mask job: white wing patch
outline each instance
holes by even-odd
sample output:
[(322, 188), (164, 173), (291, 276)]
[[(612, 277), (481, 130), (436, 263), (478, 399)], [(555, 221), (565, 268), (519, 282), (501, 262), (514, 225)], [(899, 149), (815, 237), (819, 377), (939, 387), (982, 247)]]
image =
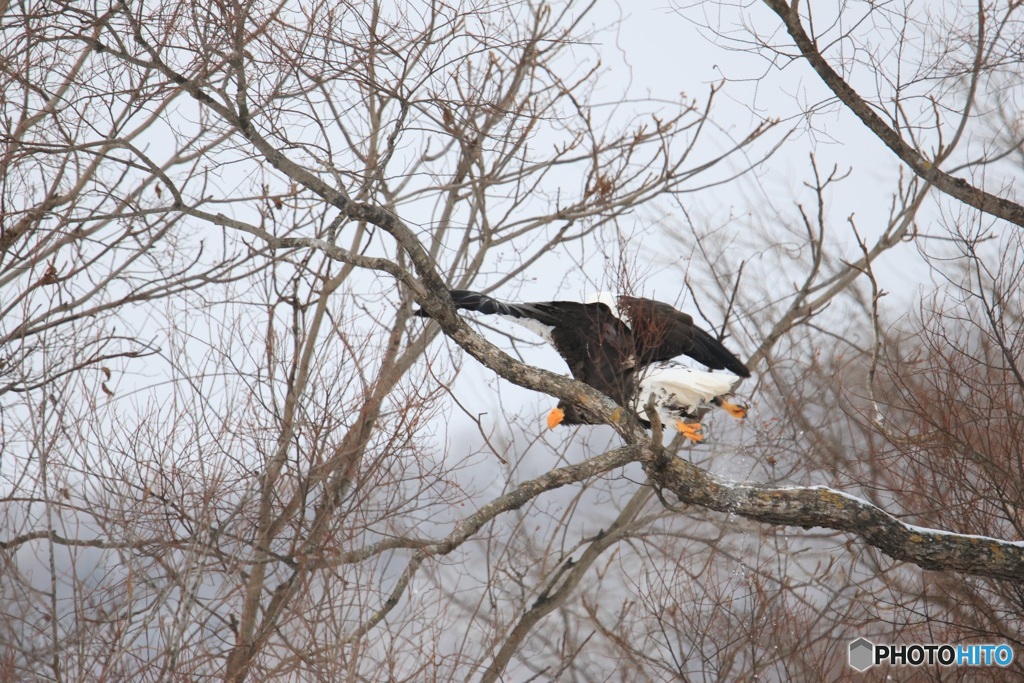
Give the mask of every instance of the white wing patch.
[(499, 315), (499, 317), (517, 324), (538, 335), (548, 343), (554, 345), (552, 333), (555, 328), (552, 326), (546, 325), (532, 318), (519, 318), (509, 315)]

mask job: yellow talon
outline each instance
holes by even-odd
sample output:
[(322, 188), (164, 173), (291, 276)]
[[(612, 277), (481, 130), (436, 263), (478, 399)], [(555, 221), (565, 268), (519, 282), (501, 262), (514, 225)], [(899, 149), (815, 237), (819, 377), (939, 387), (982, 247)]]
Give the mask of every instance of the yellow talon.
[(733, 417), (737, 419), (742, 419), (746, 417), (747, 413), (747, 408), (741, 405), (732, 403), (722, 399), (720, 404), (722, 408)]
[(675, 428), (688, 439), (695, 442), (701, 442), (704, 438), (704, 434), (701, 433), (704, 427), (701, 423), (688, 424), (681, 420), (676, 422)]
[(549, 429), (553, 429), (559, 425), (563, 420), (565, 416), (564, 410), (556, 407), (549, 412), (546, 422)]

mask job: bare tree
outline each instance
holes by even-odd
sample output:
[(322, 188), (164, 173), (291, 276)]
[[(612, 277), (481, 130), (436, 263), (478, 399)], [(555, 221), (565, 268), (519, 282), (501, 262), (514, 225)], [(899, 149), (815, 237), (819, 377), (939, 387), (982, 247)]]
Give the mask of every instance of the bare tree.
[[(847, 638), (835, 626), (903, 625), (948, 638), (972, 635), (1018, 640), (1016, 582), (1024, 575), (1024, 550), (1017, 544), (1013, 455), (1020, 394), (1016, 262), (987, 247), (980, 221), (1021, 221), (1007, 183), (958, 180), (961, 167), (995, 174), (1019, 137), (1001, 128), (983, 158), (967, 143), (981, 94), (995, 96), (1009, 56), (1011, 21), (980, 10), (974, 65), (964, 73), (950, 51), (936, 50), (929, 78), (948, 87), (915, 96), (932, 104), (938, 153), (930, 156), (902, 100), (889, 122), (828, 63), (796, 7), (769, 2), (797, 53), (911, 172), (891, 195), (890, 219), (867, 240), (851, 219), (852, 251), (836, 240), (827, 198), (845, 174), (810, 165), (810, 200), (785, 207), (775, 232), (759, 224), (731, 251), (680, 200), (759, 170), (788, 137), (776, 119), (756, 121), (730, 138), (713, 126), (718, 86), (700, 100), (638, 101), (608, 95), (587, 6), (304, 3), (118, 3), (102, 10), (69, 3), (3, 5), (0, 392), (3, 445), (3, 673), (9, 679), (452, 680), (643, 678), (647, 679), (842, 676)], [(713, 443), (683, 452), (592, 389), (507, 355), (453, 311), (448, 286), (507, 292), (568, 260), (596, 271), (607, 253), (624, 286), (637, 286), (635, 242), (622, 238), (631, 214), (678, 209), (691, 223), (669, 228), (693, 252), (687, 281), (703, 314), (744, 348), (759, 376), (750, 427), (715, 425)], [(924, 305), (907, 330), (931, 342), (922, 357), (903, 354), (902, 333), (886, 332), (877, 265), (896, 246), (916, 240), (925, 263), (938, 263), (916, 224), (934, 190), (968, 208), (941, 235), (960, 247), (962, 313)], [(521, 425), (511, 397), (477, 405), (468, 399), (458, 375), (483, 373), (582, 406), (612, 427), (541, 435), (527, 408)], [(957, 407), (957, 383), (930, 384), (900, 367), (946, 368), (986, 398), (987, 430), (925, 421), (933, 406)], [(887, 558), (941, 571), (932, 593), (910, 587), (921, 571)], [(974, 335), (953, 339), (944, 324), (967, 315)], [(875, 603), (881, 585), (904, 616), (881, 615)], [(862, 36), (843, 11), (839, 43)], [(749, 281), (787, 283), (767, 300)], [(776, 60), (787, 51), (763, 39), (757, 48)], [(833, 344), (860, 324), (870, 338)], [(530, 343), (502, 329), (503, 338), (518, 350)], [(951, 137), (944, 128), (949, 111), (961, 112)], [(438, 324), (411, 317), (415, 302)], [(1001, 452), (983, 435), (1002, 430)], [(951, 449), (960, 467), (941, 471)], [(576, 288), (599, 276), (564, 281)]]

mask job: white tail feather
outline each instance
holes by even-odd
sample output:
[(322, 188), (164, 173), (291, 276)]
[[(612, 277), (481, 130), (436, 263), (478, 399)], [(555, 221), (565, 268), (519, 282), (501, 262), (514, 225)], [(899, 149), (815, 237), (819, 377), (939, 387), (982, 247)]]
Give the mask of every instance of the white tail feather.
[(687, 413), (693, 413), (700, 407), (721, 396), (728, 395), (739, 378), (735, 376), (702, 371), (668, 363), (659, 363), (649, 367), (641, 380), (637, 402), (637, 410), (641, 413), (650, 394), (654, 394), (656, 403), (662, 416), (677, 416), (680, 410)]

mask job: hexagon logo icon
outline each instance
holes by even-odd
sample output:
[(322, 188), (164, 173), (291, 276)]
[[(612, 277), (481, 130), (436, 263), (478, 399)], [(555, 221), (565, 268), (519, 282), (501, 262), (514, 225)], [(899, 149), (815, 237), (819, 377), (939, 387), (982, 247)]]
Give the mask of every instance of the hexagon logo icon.
[(859, 671), (864, 671), (873, 665), (874, 645), (866, 639), (862, 637), (850, 643), (849, 648), (849, 662), (850, 666)]

